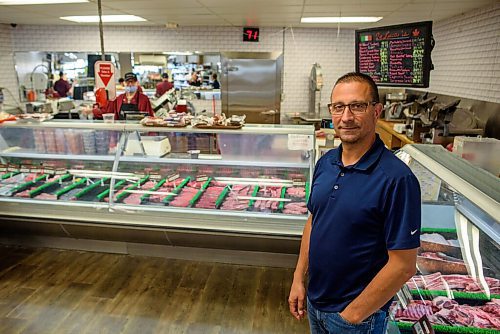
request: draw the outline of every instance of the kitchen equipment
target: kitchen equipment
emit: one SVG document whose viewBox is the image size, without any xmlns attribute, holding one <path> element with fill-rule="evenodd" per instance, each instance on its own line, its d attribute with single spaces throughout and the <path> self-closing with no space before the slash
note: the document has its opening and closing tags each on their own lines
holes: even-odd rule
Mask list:
<svg viewBox="0 0 500 334">
<path fill-rule="evenodd" d="M 279 52 L 264 53 L 254 52 L 221 52 L 222 72 L 221 80 L 222 108 L 222 112 L 228 116 L 246 114 L 246 123 L 267 123 L 276 124 L 280 123 L 281 91 L 281 81 L 283 62 L 283 55 Z"/>
<path fill-rule="evenodd" d="M 309 113 L 320 113 L 321 94 L 321 90 L 323 86 L 323 76 L 321 67 L 318 63 L 314 63 L 311 70 L 309 78 Z"/>
</svg>

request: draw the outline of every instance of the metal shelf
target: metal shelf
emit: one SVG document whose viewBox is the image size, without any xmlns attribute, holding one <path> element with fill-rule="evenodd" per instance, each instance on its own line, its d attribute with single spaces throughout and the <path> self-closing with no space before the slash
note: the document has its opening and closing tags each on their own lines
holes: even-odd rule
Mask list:
<svg viewBox="0 0 500 334">
<path fill-rule="evenodd" d="M 251 167 L 267 167 L 290 168 L 310 168 L 309 163 L 303 163 L 283 162 L 259 161 L 258 163 L 251 161 L 235 161 L 219 159 L 201 159 L 179 158 L 156 158 L 145 156 L 146 157 L 130 156 L 121 156 L 119 162 L 137 162 L 167 164 L 179 164 L 202 165 L 234 166 Z"/>
<path fill-rule="evenodd" d="M 63 154 L 43 153 L 17 152 L 0 152 L 0 157 L 9 158 L 23 158 L 30 159 L 53 160 L 64 160 L 87 161 L 114 161 L 115 157 L 112 155 L 81 155 Z"/>
<path fill-rule="evenodd" d="M 84 121 L 74 122 L 62 120 L 52 120 L 47 122 L 35 123 L 13 122 L 4 122 L 1 127 L 18 128 L 32 128 L 36 129 L 59 128 L 75 129 L 102 130 L 119 131 L 162 132 L 194 133 L 237 134 L 281 134 L 285 135 L 292 134 L 312 135 L 314 132 L 314 127 L 311 125 L 288 125 L 256 124 L 247 124 L 241 129 L 236 130 L 214 129 L 201 129 L 188 126 L 183 128 L 165 127 L 146 127 L 136 123 L 127 123 L 124 121 L 118 121 L 114 123 L 105 123 L 102 121 Z"/>
<path fill-rule="evenodd" d="M 459 194 L 455 207 L 470 220 L 476 226 L 498 244 L 500 237 L 500 226 L 499 222 L 500 214 L 500 179 L 494 175 L 449 152 L 440 145 L 429 145 L 418 144 L 414 145 L 405 145 L 401 150 L 405 152 L 412 158 L 426 168 L 443 181 L 452 189 Z"/>
</svg>

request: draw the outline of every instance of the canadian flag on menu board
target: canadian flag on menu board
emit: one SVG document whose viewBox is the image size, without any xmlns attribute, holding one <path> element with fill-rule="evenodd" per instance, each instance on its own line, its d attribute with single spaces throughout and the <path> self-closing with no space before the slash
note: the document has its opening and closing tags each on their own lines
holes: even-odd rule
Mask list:
<svg viewBox="0 0 500 334">
<path fill-rule="evenodd" d="M 108 100 L 113 100 L 116 96 L 115 72 L 115 68 L 114 64 L 110 61 L 96 61 L 94 66 L 95 74 L 95 90 L 101 88 L 105 88 L 108 93 Z"/>
</svg>

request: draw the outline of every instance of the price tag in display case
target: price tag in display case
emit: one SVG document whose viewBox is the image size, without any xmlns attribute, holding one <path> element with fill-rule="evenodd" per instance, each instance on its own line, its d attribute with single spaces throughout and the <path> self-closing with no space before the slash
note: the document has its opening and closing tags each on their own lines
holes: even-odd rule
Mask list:
<svg viewBox="0 0 500 334">
<path fill-rule="evenodd" d="M 7 171 L 10 172 L 19 172 L 19 166 L 14 164 L 9 164 L 7 167 Z"/>
<path fill-rule="evenodd" d="M 208 176 L 203 174 L 201 174 L 197 176 L 196 179 L 197 182 L 206 182 L 208 180 Z"/>
<path fill-rule="evenodd" d="M 167 180 L 168 182 L 172 182 L 180 178 L 180 175 L 177 173 L 173 173 L 175 174 L 171 174 L 167 176 Z"/>
<path fill-rule="evenodd" d="M 30 165 L 21 165 L 19 169 L 20 172 L 23 173 L 30 173 L 30 172 L 32 168 L 32 166 Z"/>
<path fill-rule="evenodd" d="M 304 180 L 300 179 L 293 179 L 292 181 L 292 185 L 295 186 L 305 186 L 305 182 L 306 183 Z"/>
<path fill-rule="evenodd" d="M 156 173 L 150 173 L 150 179 L 156 181 L 162 180 L 161 179 L 161 175 Z"/>
<path fill-rule="evenodd" d="M 413 301 L 413 296 L 412 298 L 411 292 L 407 285 L 405 285 L 407 284 L 403 285 L 401 289 L 397 292 L 396 297 L 397 295 L 398 300 L 403 308 L 406 309 L 409 304 Z"/>
<path fill-rule="evenodd" d="M 435 332 L 429 320 L 425 314 L 424 316 L 419 319 L 412 327 L 412 330 L 414 334 L 435 334 Z"/>
<path fill-rule="evenodd" d="M 243 30 L 243 41 L 246 42 L 259 42 L 259 35 L 260 33 L 259 28 L 251 27 L 244 27 Z"/>
</svg>

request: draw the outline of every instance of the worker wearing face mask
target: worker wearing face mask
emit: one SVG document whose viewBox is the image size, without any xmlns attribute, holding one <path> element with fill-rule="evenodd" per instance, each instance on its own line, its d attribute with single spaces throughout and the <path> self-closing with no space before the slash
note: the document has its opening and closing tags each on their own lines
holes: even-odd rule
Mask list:
<svg viewBox="0 0 500 334">
<path fill-rule="evenodd" d="M 130 72 L 124 75 L 125 83 L 125 93 L 117 96 L 115 100 L 109 102 L 105 110 L 94 110 L 94 118 L 98 119 L 102 119 L 102 113 L 114 113 L 116 120 L 125 120 L 127 112 L 128 113 L 147 112 L 150 116 L 154 117 L 154 113 L 151 106 L 149 99 L 145 94 L 143 94 L 138 82 L 137 77 L 134 73 Z"/>
</svg>

